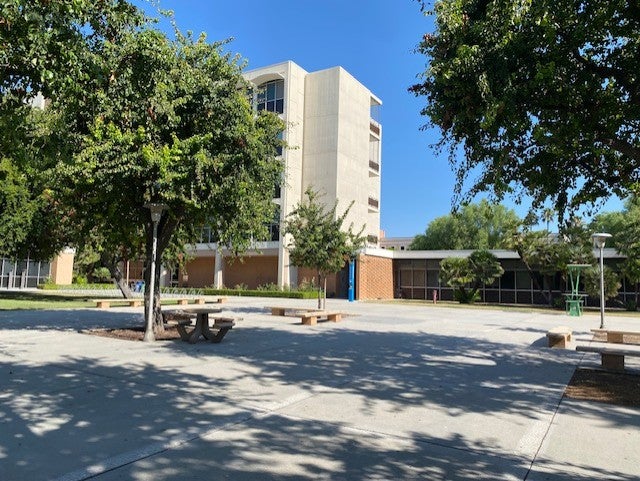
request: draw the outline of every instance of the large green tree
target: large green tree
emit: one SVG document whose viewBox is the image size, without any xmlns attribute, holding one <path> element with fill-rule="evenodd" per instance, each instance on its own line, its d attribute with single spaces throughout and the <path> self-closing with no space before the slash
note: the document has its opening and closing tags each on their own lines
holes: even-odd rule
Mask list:
<svg viewBox="0 0 640 481">
<path fill-rule="evenodd" d="M 430 222 L 424 234 L 415 237 L 410 248 L 414 250 L 447 250 L 470 249 L 498 249 L 506 247 L 515 230 L 521 222 L 515 211 L 499 204 L 493 204 L 484 199 L 477 203 L 464 205 L 458 212 L 439 217 Z"/>
<path fill-rule="evenodd" d="M 249 102 L 251 87 L 242 79 L 242 59 L 224 53 L 225 44 L 175 33 L 175 41 L 153 28 L 130 3 L 120 0 L 63 0 L 56 2 L 16 0 L 1 3 L 0 29 L 2 62 L 0 125 L 11 127 L 3 138 L 3 175 L 12 180 L 1 197 L 13 212 L 18 201 L 34 206 L 34 219 L 49 222 L 43 226 L 32 222 L 25 247 L 32 251 L 36 240 L 45 240 L 49 249 L 64 244 L 78 245 L 99 253 L 104 263 L 116 271 L 118 260 L 145 255 L 147 267 L 151 262 L 152 227 L 147 202 L 167 204 L 159 224 L 156 263 L 176 256 L 185 244 L 197 241 L 203 225 L 210 225 L 217 241 L 238 251 L 266 233 L 266 223 L 272 218 L 274 186 L 280 181 L 283 167 L 276 155 L 283 123 L 272 113 L 256 113 Z M 43 112 L 30 107 L 27 101 L 37 91 L 44 92 L 49 104 Z M 155 296 L 155 329 L 162 329 L 159 313 L 158 268 L 154 293 L 146 292 L 147 307 L 150 295 Z M 151 271 L 146 269 L 147 286 Z"/>
<path fill-rule="evenodd" d="M 364 230 L 364 225 L 359 232 L 354 232 L 353 225 L 345 226 L 345 221 L 352 204 L 339 216 L 336 211 L 337 202 L 330 208 L 326 208 L 320 200 L 320 194 L 309 187 L 305 192 L 305 197 L 289 215 L 285 223 L 284 234 L 291 237 L 290 248 L 290 263 L 296 266 L 309 268 L 315 270 L 318 276 L 318 309 L 322 307 L 322 291 L 327 275 L 339 272 L 349 260 L 354 258 L 358 250 L 364 246 L 366 238 L 362 234 Z"/>
<path fill-rule="evenodd" d="M 61 159 L 56 169 L 57 194 L 68 211 L 78 242 L 93 242 L 92 249 L 110 255 L 112 269 L 118 261 L 144 254 L 147 267 L 152 263 L 153 224 L 146 203 L 161 203 L 167 205 L 158 224 L 157 265 L 181 251 L 184 245 L 197 242 L 204 225 L 210 225 L 215 241 L 239 251 L 247 247 L 252 239 L 264 238 L 274 207 L 272 200 L 275 186 L 280 180 L 284 166 L 276 157 L 284 124 L 277 116 L 267 112 L 256 113 L 249 100 L 250 85 L 243 79 L 240 59 L 224 53 L 222 43 L 208 43 L 204 35 L 197 38 L 176 33 L 175 41 L 156 30 L 145 28 L 123 33 L 116 42 L 105 41 L 104 49 L 90 58 L 94 75 L 51 101 L 51 111 L 59 115 L 59 122 L 73 127 L 70 132 L 57 130 L 60 138 L 51 140 L 58 143 L 79 143 L 72 157 Z M 156 330 L 162 329 L 159 307 L 159 269 L 156 269 L 155 291 L 144 296 L 155 295 Z M 150 286 L 150 268 L 145 271 L 145 283 Z"/>
<path fill-rule="evenodd" d="M 435 18 L 435 30 L 424 35 L 417 50 L 427 58 L 428 65 L 421 81 L 410 89 L 427 101 L 422 113 L 429 117 L 429 125 L 439 128 L 442 136 L 438 146 L 450 149 L 450 159 L 457 174 L 456 195 L 471 198 L 480 191 L 490 191 L 499 199 L 508 194 L 532 196 L 534 209 L 552 202 L 560 214 L 614 194 L 623 196 L 637 191 L 640 178 L 640 51 L 640 8 L 637 1 L 609 0 L 590 2 L 567 0 L 437 0 L 429 13 Z"/>
</svg>

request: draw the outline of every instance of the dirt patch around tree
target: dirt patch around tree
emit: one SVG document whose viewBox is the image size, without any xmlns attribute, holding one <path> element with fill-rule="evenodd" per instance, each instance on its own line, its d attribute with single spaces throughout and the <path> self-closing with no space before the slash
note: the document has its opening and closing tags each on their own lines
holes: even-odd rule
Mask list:
<svg viewBox="0 0 640 481">
<path fill-rule="evenodd" d="M 569 398 L 607 403 L 623 406 L 640 407 L 640 375 L 633 373 L 621 373 L 592 369 L 578 368 L 574 373 L 565 391 L 564 395 Z"/>
<path fill-rule="evenodd" d="M 108 329 L 95 329 L 82 331 L 83 333 L 98 336 L 125 340 L 134 341 L 142 341 L 144 336 L 145 328 L 143 327 L 129 327 L 131 328 Z M 176 340 L 180 339 L 179 332 L 175 326 L 165 327 L 164 333 L 156 334 L 155 338 L 159 341 Z"/>
</svg>

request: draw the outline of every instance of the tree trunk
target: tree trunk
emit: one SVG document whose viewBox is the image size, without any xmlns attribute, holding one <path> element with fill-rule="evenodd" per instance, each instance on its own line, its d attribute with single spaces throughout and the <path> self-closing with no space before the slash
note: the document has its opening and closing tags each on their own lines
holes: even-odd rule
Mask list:
<svg viewBox="0 0 640 481">
<path fill-rule="evenodd" d="M 534 273 L 534 271 L 526 260 L 524 255 L 521 249 L 516 248 L 516 252 L 517 252 L 521 260 L 525 266 L 533 283 L 535 288 L 541 293 L 549 305 L 552 306 L 552 301 L 551 292 L 547 293 L 544 289 L 540 284 L 537 277 Z"/>
<path fill-rule="evenodd" d="M 322 297 L 322 285 L 321 274 L 319 270 L 318 273 L 318 303 L 317 307 L 319 311 L 322 307 L 322 305 L 321 301 Z"/>
<path fill-rule="evenodd" d="M 111 271 L 111 273 L 119 288 L 122 293 L 124 298 L 130 299 L 134 297 L 133 293 L 130 288 L 125 278 L 116 263 L 115 269 Z"/>
<path fill-rule="evenodd" d="M 326 286 L 327 282 L 327 278 L 325 275 L 324 279 L 323 296 L 323 309 L 326 309 L 326 304 L 327 290 Z"/>
<path fill-rule="evenodd" d="M 124 298 L 129 299 L 133 298 L 134 296 L 127 283 L 119 266 L 119 259 L 107 258 L 107 256 L 103 255 L 101 260 L 103 265 L 107 267 L 121 292 Z"/>
</svg>

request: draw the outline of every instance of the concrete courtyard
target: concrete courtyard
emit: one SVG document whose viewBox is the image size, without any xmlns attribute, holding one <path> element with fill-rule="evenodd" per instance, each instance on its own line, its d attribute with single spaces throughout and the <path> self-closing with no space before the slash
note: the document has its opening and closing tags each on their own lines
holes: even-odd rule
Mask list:
<svg viewBox="0 0 640 481">
<path fill-rule="evenodd" d="M 82 309 L 47 311 L 0 311 L 0 481 L 95 480 L 377 480 L 640 480 L 640 409 L 563 398 L 563 392 L 577 365 L 598 367 L 598 355 L 546 347 L 545 331 L 559 325 L 572 326 L 577 344 L 590 342 L 589 330 L 600 323 L 595 313 L 572 319 L 563 314 L 491 309 L 328 301 L 328 307 L 351 314 L 341 322 L 302 326 L 299 319 L 269 316 L 265 305 L 313 305 L 314 301 L 247 298 L 231 298 L 224 306 L 225 314 L 243 318 L 220 344 L 161 341 L 150 344 L 79 334 L 79 329 L 141 325 L 142 308 Z M 609 317 L 608 326 L 639 330 L 637 317 Z M 630 360 L 630 368 L 640 368 L 637 360 Z"/>
</svg>

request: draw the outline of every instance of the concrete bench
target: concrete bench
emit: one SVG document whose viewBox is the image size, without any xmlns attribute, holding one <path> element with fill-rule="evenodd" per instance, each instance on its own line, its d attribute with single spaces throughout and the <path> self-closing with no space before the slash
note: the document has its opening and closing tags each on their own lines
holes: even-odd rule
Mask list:
<svg viewBox="0 0 640 481">
<path fill-rule="evenodd" d="M 611 343 L 625 344 L 624 337 L 627 336 L 634 336 L 640 338 L 640 332 L 636 331 L 610 330 L 612 329 L 591 329 L 591 332 L 595 334 L 604 334 L 606 338 L 606 342 Z"/>
<path fill-rule="evenodd" d="M 108 299 L 95 299 L 96 305 L 97 308 L 106 309 L 110 308 L 112 304 L 127 304 L 131 307 L 139 307 L 143 305 L 145 299 L 139 298 L 134 298 L 130 299 L 124 298 L 112 298 Z"/>
<path fill-rule="evenodd" d="M 613 370 L 620 371 L 624 371 L 624 360 L 625 356 L 629 356 L 640 357 L 640 350 L 626 348 L 622 345 L 603 345 L 599 346 L 590 345 L 586 346 L 577 346 L 576 351 L 599 353 L 601 356 L 601 364 L 603 368 Z"/>
<path fill-rule="evenodd" d="M 271 314 L 274 316 L 283 316 L 298 317 L 302 314 L 309 312 L 313 312 L 319 310 L 316 308 L 309 308 L 293 307 L 287 306 L 285 307 L 267 307 L 265 308 L 271 310 Z"/>
<path fill-rule="evenodd" d="M 548 347 L 566 348 L 568 343 L 572 341 L 572 332 L 570 327 L 564 326 L 559 326 L 549 330 L 546 335 L 548 342 Z"/>
<path fill-rule="evenodd" d="M 303 313 L 299 316 L 303 325 L 316 325 L 319 319 L 325 319 L 332 322 L 337 322 L 341 320 L 343 314 L 340 312 L 316 311 L 318 310 Z"/>
<path fill-rule="evenodd" d="M 175 301 L 179 305 L 188 305 L 191 301 L 195 304 L 201 304 L 199 305 L 205 304 L 205 297 L 168 297 L 161 299 L 161 303 L 164 301 Z"/>
</svg>

